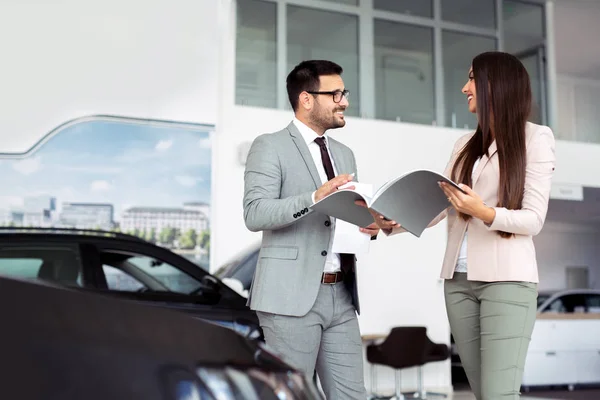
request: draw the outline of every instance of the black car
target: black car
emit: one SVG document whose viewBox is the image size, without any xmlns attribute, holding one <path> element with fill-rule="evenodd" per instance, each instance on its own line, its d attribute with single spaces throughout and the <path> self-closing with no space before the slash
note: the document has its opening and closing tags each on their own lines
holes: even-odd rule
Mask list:
<svg viewBox="0 0 600 400">
<path fill-rule="evenodd" d="M 261 342 L 245 338 L 230 329 L 186 316 L 182 313 L 116 298 L 105 293 L 94 293 L 75 285 L 71 288 L 54 284 L 0 277 L 0 314 L 3 318 L 0 345 L 0 399 L 40 399 L 57 400 L 86 399 L 202 400 L 235 399 L 246 400 L 265 399 L 316 400 L 322 398 L 312 382 L 266 350 Z"/>
<path fill-rule="evenodd" d="M 260 243 L 255 243 L 241 251 L 230 260 L 215 271 L 214 275 L 222 280 L 231 279 L 239 281 L 243 290 L 249 290 L 257 264 L 260 248 Z"/>
<path fill-rule="evenodd" d="M 64 286 L 97 291 L 157 306 L 180 310 L 202 319 L 229 327 L 246 337 L 254 339 L 263 339 L 256 314 L 246 306 L 246 299 L 191 261 L 168 250 L 133 236 L 111 232 L 70 229 L 40 228 L 0 228 L 0 275 L 54 282 Z"/>
</svg>

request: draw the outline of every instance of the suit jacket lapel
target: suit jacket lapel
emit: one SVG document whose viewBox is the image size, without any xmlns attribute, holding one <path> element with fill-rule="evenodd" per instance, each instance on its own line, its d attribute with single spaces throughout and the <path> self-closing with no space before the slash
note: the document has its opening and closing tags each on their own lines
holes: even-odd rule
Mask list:
<svg viewBox="0 0 600 400">
<path fill-rule="evenodd" d="M 477 181 L 486 165 L 493 156 L 497 151 L 497 147 L 495 139 L 490 146 L 488 150 L 489 157 L 484 154 L 481 158 L 481 159 L 475 171 L 474 171 L 472 183 L 472 187 L 474 187 Z"/>
<path fill-rule="evenodd" d="M 315 188 L 318 189 L 322 184 L 321 179 L 319 175 L 315 165 L 311 154 L 304 139 L 301 134 L 296 127 L 292 121 L 287 128 L 293 140 L 304 161 L 315 184 Z"/>
</svg>

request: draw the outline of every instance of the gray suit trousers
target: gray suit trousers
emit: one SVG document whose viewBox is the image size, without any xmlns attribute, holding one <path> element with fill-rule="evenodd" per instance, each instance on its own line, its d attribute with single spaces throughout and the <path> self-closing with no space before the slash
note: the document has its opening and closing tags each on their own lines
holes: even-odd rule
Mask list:
<svg viewBox="0 0 600 400">
<path fill-rule="evenodd" d="M 315 368 L 326 396 L 328 400 L 356 399 L 365 400 L 367 396 L 364 385 L 362 345 L 356 312 L 349 293 L 344 284 L 341 282 L 333 285 L 321 284 L 315 304 L 307 314 L 299 317 L 261 312 L 257 312 L 267 345 L 292 366 L 306 373 L 309 379 L 312 379 Z"/>
</svg>

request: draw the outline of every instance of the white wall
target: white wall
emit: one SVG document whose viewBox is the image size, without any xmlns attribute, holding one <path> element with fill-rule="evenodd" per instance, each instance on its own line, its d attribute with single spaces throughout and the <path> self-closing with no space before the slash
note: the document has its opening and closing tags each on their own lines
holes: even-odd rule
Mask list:
<svg viewBox="0 0 600 400">
<path fill-rule="evenodd" d="M 50 130 L 71 119 L 96 114 L 111 114 L 132 117 L 165 119 L 214 124 L 217 118 L 218 41 L 208 39 L 218 31 L 217 2 L 212 0 L 178 0 L 176 7 L 166 0 L 107 0 L 100 2 L 69 0 L 54 1 L 8 0 L 0 3 L 0 48 L 3 54 L 0 69 L 0 141 L 3 152 L 21 152 L 28 149 Z"/>
<path fill-rule="evenodd" d="M 570 224 L 547 221 L 543 230 L 534 240 L 536 248 L 540 278 L 539 290 L 544 291 L 562 290 L 566 289 L 566 267 L 573 266 L 587 266 L 589 271 L 590 288 L 600 288 L 600 227 L 586 227 Z"/>
<path fill-rule="evenodd" d="M 575 140 L 583 142 L 587 142 L 600 143 L 600 115 L 597 110 L 600 110 L 600 80 L 579 78 L 575 76 L 567 75 L 559 75 L 557 83 L 558 117 L 558 132 L 561 138 L 568 140 Z"/>
</svg>

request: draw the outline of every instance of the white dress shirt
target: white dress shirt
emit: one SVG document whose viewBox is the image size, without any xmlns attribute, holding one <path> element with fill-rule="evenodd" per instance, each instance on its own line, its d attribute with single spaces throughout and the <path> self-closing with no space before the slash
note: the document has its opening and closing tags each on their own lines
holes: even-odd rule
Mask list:
<svg viewBox="0 0 600 400">
<path fill-rule="evenodd" d="M 314 140 L 320 136 L 312 129 L 294 117 L 293 123 L 300 132 L 305 141 L 310 152 L 322 183 L 323 184 L 328 181 L 327 175 L 321 158 L 320 147 Z M 330 245 L 324 268 L 324 272 L 336 272 L 341 270 L 340 264 L 341 266 L 339 255 L 331 252 L 332 247 Z M 337 177 L 338 173 L 329 147 L 329 139 L 326 133 L 322 136 L 324 137 L 334 171 L 334 173 Z M 335 218 L 331 217 L 331 234 L 335 239 Z M 312 199 L 314 205 L 315 199 L 315 194 L 313 191 Z M 333 239 L 330 244 L 333 246 Z"/>
<path fill-rule="evenodd" d="M 465 233 L 461 246 L 458 258 L 456 267 L 455 268 L 455 272 L 462 272 L 467 273 L 467 254 L 468 228 L 467 224 L 467 230 Z M 480 159 L 478 158 L 475 162 L 473 167 L 472 174 L 474 173 L 479 163 Z"/>
</svg>

